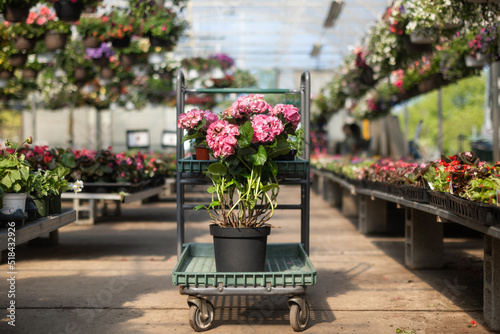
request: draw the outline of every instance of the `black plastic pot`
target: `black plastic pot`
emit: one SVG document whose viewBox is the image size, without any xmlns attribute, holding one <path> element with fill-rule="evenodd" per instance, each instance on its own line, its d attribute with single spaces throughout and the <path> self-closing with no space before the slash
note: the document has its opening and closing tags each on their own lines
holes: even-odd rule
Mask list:
<svg viewBox="0 0 500 334">
<path fill-rule="evenodd" d="M 268 226 L 252 228 L 223 228 L 213 223 L 210 227 L 210 233 L 213 237 L 214 242 L 215 260 L 216 268 L 217 272 L 263 272 L 265 268 L 265 262 L 267 242 L 267 237 L 272 229 Z"/>
<path fill-rule="evenodd" d="M 69 0 L 62 0 L 54 2 L 54 6 L 58 18 L 63 21 L 73 22 L 79 20 L 84 7 L 82 1 L 73 2 Z"/>
<path fill-rule="evenodd" d="M 33 201 L 36 205 L 37 210 L 36 213 L 36 218 L 40 218 L 48 216 L 49 212 L 49 197 L 47 196 L 44 196 L 40 197 L 33 197 Z"/>
<path fill-rule="evenodd" d="M 62 209 L 61 205 L 62 203 L 62 201 L 61 194 L 57 195 L 50 195 L 49 198 L 49 214 L 57 214 L 61 213 Z"/>
</svg>

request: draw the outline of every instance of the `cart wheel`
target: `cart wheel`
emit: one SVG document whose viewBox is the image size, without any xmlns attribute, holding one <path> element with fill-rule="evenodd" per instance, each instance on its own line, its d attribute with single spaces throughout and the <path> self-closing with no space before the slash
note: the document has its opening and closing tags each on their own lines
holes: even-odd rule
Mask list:
<svg viewBox="0 0 500 334">
<path fill-rule="evenodd" d="M 195 304 L 191 304 L 189 308 L 189 323 L 192 328 L 197 332 L 207 331 L 212 327 L 214 318 L 214 309 L 213 305 L 210 301 L 206 300 L 207 310 L 208 315 L 207 319 L 203 319 L 202 313 L 199 307 Z"/>
<path fill-rule="evenodd" d="M 308 324 L 310 317 L 310 307 L 308 303 L 304 299 L 303 306 L 303 310 L 298 303 L 294 302 L 290 303 L 290 324 L 294 331 L 299 332 L 305 330 Z"/>
</svg>

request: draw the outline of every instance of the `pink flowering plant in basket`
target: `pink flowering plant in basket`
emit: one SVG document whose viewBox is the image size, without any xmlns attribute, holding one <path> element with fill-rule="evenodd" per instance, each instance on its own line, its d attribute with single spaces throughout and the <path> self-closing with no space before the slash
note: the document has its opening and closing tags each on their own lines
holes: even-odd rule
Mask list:
<svg viewBox="0 0 500 334">
<path fill-rule="evenodd" d="M 205 173 L 211 180 L 213 185 L 207 190 L 212 196 L 212 202 L 208 205 L 198 205 L 195 209 L 206 209 L 214 223 L 222 227 L 258 227 L 266 225 L 273 215 L 276 207 L 279 188 L 277 176 L 278 166 L 274 159 L 290 152 L 291 145 L 288 137 L 297 135 L 297 128 L 301 118 L 299 110 L 293 105 L 277 104 L 273 107 L 265 101 L 263 95 L 256 94 L 240 97 L 216 119 L 206 110 L 200 121 L 200 113 L 196 112 L 196 117 L 189 113 L 179 116 L 181 128 L 189 119 L 195 124 L 193 136 L 202 136 L 212 154 L 217 160 L 209 165 Z"/>
</svg>

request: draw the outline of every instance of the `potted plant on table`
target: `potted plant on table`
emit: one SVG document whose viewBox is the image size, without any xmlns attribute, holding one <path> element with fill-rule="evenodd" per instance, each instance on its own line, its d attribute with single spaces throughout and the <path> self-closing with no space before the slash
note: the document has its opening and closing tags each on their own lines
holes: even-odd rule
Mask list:
<svg viewBox="0 0 500 334">
<path fill-rule="evenodd" d="M 5 147 L 0 157 L 0 194 L 2 198 L 2 208 L 0 212 L 3 215 L 15 215 L 17 219 L 23 219 L 24 217 L 25 206 L 27 195 L 30 190 L 32 178 L 31 173 L 31 166 L 26 160 L 24 154 L 19 154 L 17 149 L 11 149 L 11 143 L 7 140 L 5 143 Z M 26 143 L 31 144 L 33 139 L 29 137 L 18 147 L 20 147 Z"/>
<path fill-rule="evenodd" d="M 214 237 L 215 258 L 217 271 L 247 271 L 254 272 L 263 271 L 265 258 L 265 245 L 271 226 L 268 222 L 273 217 L 279 191 L 277 163 L 273 159 L 289 152 L 291 147 L 287 139 L 288 135 L 295 135 L 300 118 L 299 110 L 292 105 L 277 104 L 273 107 L 265 101 L 262 95 L 248 95 L 239 98 L 221 114 L 221 118 L 211 123 L 206 130 L 206 141 L 210 151 L 217 160 L 209 165 L 205 173 L 214 185 L 207 190 L 212 196 L 212 201 L 208 206 L 200 205 L 194 209 L 206 209 L 214 223 L 210 225 L 210 232 Z"/>
</svg>

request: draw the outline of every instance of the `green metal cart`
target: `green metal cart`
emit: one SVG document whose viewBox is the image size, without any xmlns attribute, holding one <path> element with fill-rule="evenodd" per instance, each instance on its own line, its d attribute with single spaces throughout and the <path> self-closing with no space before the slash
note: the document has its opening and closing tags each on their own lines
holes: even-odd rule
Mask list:
<svg viewBox="0 0 500 334">
<path fill-rule="evenodd" d="M 296 331 L 306 330 L 310 316 L 310 307 L 304 297 L 307 287 L 316 284 L 316 271 L 309 258 L 309 214 L 310 206 L 309 145 L 305 145 L 302 157 L 292 161 L 277 161 L 279 182 L 280 185 L 288 184 L 300 186 L 301 191 L 300 204 L 277 205 L 277 209 L 294 210 L 301 210 L 301 243 L 267 244 L 265 272 L 216 272 L 213 244 L 197 243 L 185 243 L 185 211 L 194 209 L 195 204 L 185 204 L 185 187 L 208 183 L 202 172 L 214 161 L 194 160 L 190 157 L 185 157 L 183 145 L 177 144 L 177 171 L 176 175 L 177 205 L 177 251 L 178 261 L 172 273 L 173 284 L 179 286 L 181 294 L 188 295 L 189 315 L 189 322 L 194 331 L 206 331 L 212 327 L 215 313 L 214 305 L 205 298 L 210 296 L 251 295 L 269 296 L 278 295 L 287 296 L 290 310 L 290 325 Z M 180 70 L 177 75 L 177 116 L 184 112 L 186 94 L 284 94 L 286 104 L 289 98 L 300 98 L 301 121 L 305 139 L 310 138 L 310 79 L 309 72 L 304 72 L 301 77 L 300 89 L 295 90 L 281 89 L 186 89 L 184 74 Z M 177 130 L 177 142 L 181 143 L 183 131 Z"/>
</svg>

